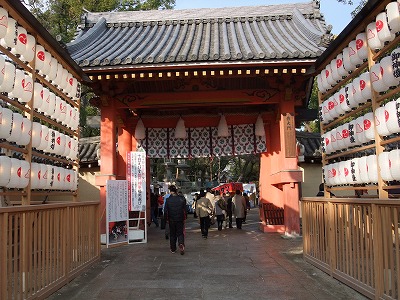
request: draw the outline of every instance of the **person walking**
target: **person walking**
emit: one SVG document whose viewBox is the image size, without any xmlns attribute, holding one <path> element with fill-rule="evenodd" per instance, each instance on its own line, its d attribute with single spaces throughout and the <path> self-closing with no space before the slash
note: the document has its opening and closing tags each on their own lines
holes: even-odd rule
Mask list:
<svg viewBox="0 0 400 300">
<path fill-rule="evenodd" d="M 213 209 L 213 206 L 211 202 L 206 196 L 205 192 L 201 191 L 199 196 L 201 197 L 197 200 L 196 213 L 199 218 L 199 220 L 202 236 L 206 240 L 208 236 L 208 230 L 210 226 L 210 215 Z"/>
<path fill-rule="evenodd" d="M 154 222 L 157 228 L 158 226 L 159 228 L 158 217 L 158 195 L 152 192 L 151 193 L 150 197 L 151 207 L 151 221 Z M 149 226 L 151 225 L 151 222 L 150 221 Z"/>
<path fill-rule="evenodd" d="M 184 233 L 184 229 L 186 217 L 186 201 L 184 197 L 177 194 L 177 188 L 172 184 L 169 188 L 171 194 L 168 198 L 166 203 L 165 208 L 166 219 L 169 224 L 170 236 L 170 251 L 174 254 L 176 251 L 177 247 L 176 243 L 178 242 L 179 251 L 182 256 L 185 252 Z"/>
<path fill-rule="evenodd" d="M 220 195 L 216 195 L 215 212 L 216 217 L 217 219 L 217 223 L 218 231 L 221 231 L 222 229 L 223 223 L 225 219 L 226 205 L 225 199 Z M 215 192 L 218 193 L 220 192 Z"/>
<path fill-rule="evenodd" d="M 233 228 L 232 223 L 233 205 L 232 197 L 231 196 L 229 192 L 226 192 L 226 196 L 225 197 L 227 205 L 226 214 L 227 212 L 227 217 L 229 225 L 229 228 Z"/>
<path fill-rule="evenodd" d="M 237 229 L 242 229 L 242 224 L 243 220 L 245 217 L 246 207 L 246 203 L 245 199 L 242 195 L 240 190 L 236 190 L 235 195 L 232 200 L 233 201 L 235 217 L 236 221 L 236 225 Z"/>
</svg>

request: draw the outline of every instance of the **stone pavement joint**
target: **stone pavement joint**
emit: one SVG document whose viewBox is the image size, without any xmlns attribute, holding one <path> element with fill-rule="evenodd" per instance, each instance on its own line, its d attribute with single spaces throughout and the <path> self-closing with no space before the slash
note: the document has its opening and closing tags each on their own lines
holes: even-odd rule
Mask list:
<svg viewBox="0 0 400 300">
<path fill-rule="evenodd" d="M 200 300 L 231 299 L 316 300 L 333 300 L 344 299 L 361 300 L 367 298 L 303 260 L 301 237 L 289 238 L 276 233 L 262 233 L 258 228 L 259 223 L 258 209 L 251 209 L 242 230 L 228 228 L 218 232 L 216 224 L 210 228 L 208 239 L 202 238 L 198 220 L 189 215 L 186 225 L 185 255 L 170 255 L 169 240 L 165 239 L 164 231 L 156 227 L 148 228 L 148 242 L 144 244 L 134 244 L 106 249 L 102 249 L 100 262 L 92 267 L 48 298 L 52 300 L 111 299 L 149 299 Z"/>
</svg>

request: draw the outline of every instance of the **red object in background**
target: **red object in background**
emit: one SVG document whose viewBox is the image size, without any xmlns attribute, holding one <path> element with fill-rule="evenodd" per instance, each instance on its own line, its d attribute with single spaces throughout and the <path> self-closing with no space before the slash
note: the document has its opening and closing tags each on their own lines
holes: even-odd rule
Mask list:
<svg viewBox="0 0 400 300">
<path fill-rule="evenodd" d="M 162 206 L 164 202 L 164 198 L 160 195 L 159 194 L 158 201 L 158 205 L 161 206 Z"/>
<path fill-rule="evenodd" d="M 237 189 L 238 191 L 239 189 L 242 193 L 243 191 L 243 184 L 239 182 L 231 182 L 233 183 L 228 183 L 222 184 L 214 188 L 212 188 L 212 191 L 219 191 L 221 194 L 221 192 L 224 194 L 228 192 L 231 193 L 235 193 Z"/>
</svg>

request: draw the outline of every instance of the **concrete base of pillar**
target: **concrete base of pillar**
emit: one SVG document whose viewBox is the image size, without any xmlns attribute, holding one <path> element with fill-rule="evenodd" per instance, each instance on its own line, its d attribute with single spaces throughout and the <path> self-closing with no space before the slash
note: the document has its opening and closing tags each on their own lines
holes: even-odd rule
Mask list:
<svg viewBox="0 0 400 300">
<path fill-rule="evenodd" d="M 260 224 L 259 227 L 260 230 L 265 233 L 277 232 L 278 233 L 285 233 L 285 226 L 283 225 L 270 225 Z"/>
</svg>

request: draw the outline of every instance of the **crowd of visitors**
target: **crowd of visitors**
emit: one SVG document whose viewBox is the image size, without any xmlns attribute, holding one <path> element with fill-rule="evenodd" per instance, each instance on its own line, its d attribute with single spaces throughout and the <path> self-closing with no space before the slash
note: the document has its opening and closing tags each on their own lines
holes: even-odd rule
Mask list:
<svg viewBox="0 0 400 300">
<path fill-rule="evenodd" d="M 194 194 L 193 205 L 193 217 L 199 219 L 199 223 L 203 240 L 208 238 L 209 228 L 216 223 L 218 231 L 228 228 L 233 228 L 233 215 L 235 218 L 236 228 L 242 230 L 242 224 L 246 222 L 246 218 L 247 212 L 250 208 L 249 196 L 237 189 L 234 194 L 227 192 L 224 194 L 219 191 L 213 191 L 209 188 Z M 158 228 L 159 224 L 157 218 L 160 217 L 161 223 L 161 229 L 165 230 L 165 238 L 170 240 L 170 251 L 174 253 L 179 249 L 181 255 L 185 254 L 185 221 L 187 217 L 187 213 L 186 200 L 183 194 L 178 191 L 175 185 L 169 186 L 169 192 L 163 195 L 151 194 L 151 222 L 155 223 Z"/>
</svg>

